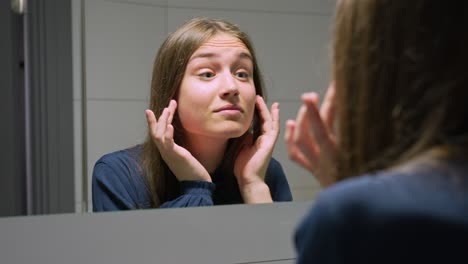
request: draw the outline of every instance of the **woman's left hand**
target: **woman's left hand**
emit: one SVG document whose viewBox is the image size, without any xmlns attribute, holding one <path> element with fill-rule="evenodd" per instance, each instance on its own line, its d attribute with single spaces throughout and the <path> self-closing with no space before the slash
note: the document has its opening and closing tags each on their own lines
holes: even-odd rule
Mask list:
<svg viewBox="0 0 468 264">
<path fill-rule="evenodd" d="M 246 139 L 242 148 L 236 159 L 234 167 L 234 173 L 237 179 L 245 203 L 263 203 L 272 202 L 270 191 L 264 180 L 265 176 L 279 132 L 280 121 L 279 120 L 279 104 L 276 102 L 272 104 L 270 112 L 261 95 L 256 97 L 256 107 L 258 108 L 262 124 L 261 129 L 261 134 L 254 143 L 252 135 L 250 135 Z"/>
</svg>

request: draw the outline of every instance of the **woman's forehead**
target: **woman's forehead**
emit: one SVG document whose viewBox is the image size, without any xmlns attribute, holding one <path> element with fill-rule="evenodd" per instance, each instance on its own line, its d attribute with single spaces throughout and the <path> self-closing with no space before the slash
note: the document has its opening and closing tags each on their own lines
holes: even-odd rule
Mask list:
<svg viewBox="0 0 468 264">
<path fill-rule="evenodd" d="M 231 35 L 224 33 L 220 33 L 222 34 L 217 34 L 206 41 L 201 45 L 199 49 L 214 47 L 227 48 L 237 48 L 244 49 L 247 51 L 249 51 L 245 44 L 238 38 Z"/>
<path fill-rule="evenodd" d="M 253 61 L 252 55 L 244 43 L 239 39 L 233 36 L 226 34 L 218 34 L 208 40 L 199 47 L 191 56 L 190 61 L 192 61 L 201 58 L 218 58 L 228 56 L 233 56 L 238 57 L 242 59 L 248 59 Z"/>
</svg>

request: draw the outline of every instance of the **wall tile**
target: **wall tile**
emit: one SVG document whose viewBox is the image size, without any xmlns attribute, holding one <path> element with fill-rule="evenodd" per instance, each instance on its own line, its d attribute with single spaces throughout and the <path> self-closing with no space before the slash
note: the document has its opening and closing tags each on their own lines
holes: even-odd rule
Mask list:
<svg viewBox="0 0 468 264">
<path fill-rule="evenodd" d="M 155 56 L 160 45 L 166 36 L 167 20 L 166 8 L 141 5 L 99 1 L 86 1 L 86 32 L 85 36 L 86 46 L 86 81 L 87 97 L 93 99 L 111 98 L 116 99 L 138 99 L 143 100 L 149 97 L 152 66 Z"/>
<path fill-rule="evenodd" d="M 333 9 L 334 3 L 336 1 L 328 0 L 296 0 L 282 1 L 260 0 L 236 0 L 238 1 L 222 0 L 215 1 L 209 0 L 169 0 L 168 3 L 170 7 L 174 7 L 197 8 L 210 10 L 214 9 L 221 10 L 247 10 L 259 12 L 272 12 L 293 13 L 297 13 L 301 14 L 305 13 L 322 14 L 330 15 Z"/>
</svg>

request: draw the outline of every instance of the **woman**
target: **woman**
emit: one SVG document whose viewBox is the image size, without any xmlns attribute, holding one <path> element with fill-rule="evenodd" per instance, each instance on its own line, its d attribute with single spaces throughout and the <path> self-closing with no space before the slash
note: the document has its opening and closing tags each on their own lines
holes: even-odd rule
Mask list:
<svg viewBox="0 0 468 264">
<path fill-rule="evenodd" d="M 142 145 L 105 155 L 96 163 L 93 173 L 93 211 L 119 210 L 141 208 L 206 206 L 220 204 L 251 203 L 266 203 L 274 201 L 292 201 L 291 193 L 281 165 L 271 157 L 279 132 L 279 105 L 275 102 L 269 110 L 263 99 L 263 84 L 253 47 L 247 35 L 236 26 L 226 21 L 204 18 L 196 18 L 183 25 L 168 37 L 159 49 L 153 68 L 150 105 L 146 113 L 148 125 L 148 137 Z"/>
<path fill-rule="evenodd" d="M 404 263 L 415 257 L 416 263 L 450 263 L 468 260 L 465 253 L 468 237 L 468 109 L 464 104 L 468 94 L 468 76 L 466 66 L 468 59 L 468 1 L 410 0 L 340 0 L 337 5 L 335 21 L 333 74 L 334 80 L 319 111 L 317 93 L 303 94 L 303 104 L 295 121 L 287 120 L 285 137 L 290 157 L 311 172 L 325 188 L 320 194 L 311 210 L 296 230 L 295 239 L 299 263 Z"/>
</svg>

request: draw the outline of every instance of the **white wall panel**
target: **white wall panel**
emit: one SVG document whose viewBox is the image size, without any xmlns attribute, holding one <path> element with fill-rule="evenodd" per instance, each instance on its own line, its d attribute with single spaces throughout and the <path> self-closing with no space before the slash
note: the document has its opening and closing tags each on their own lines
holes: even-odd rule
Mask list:
<svg viewBox="0 0 468 264">
<path fill-rule="evenodd" d="M 120 99 L 148 99 L 152 66 L 156 52 L 166 36 L 166 17 L 167 13 L 165 8 L 141 5 L 104 1 L 86 1 L 86 59 L 87 97 L 95 99 L 109 98 Z"/>
<path fill-rule="evenodd" d="M 263 12 L 283 12 L 303 14 L 305 13 L 322 14 L 330 15 L 335 1 L 331 0 L 314 1 L 308 0 L 281 1 L 263 0 L 241 0 L 231 1 L 223 0 L 225 1 L 202 0 L 169 0 L 168 2 L 170 7 L 178 7 L 191 8 L 206 9 L 229 10 L 241 10 L 256 11 L 256 13 Z"/>
</svg>

